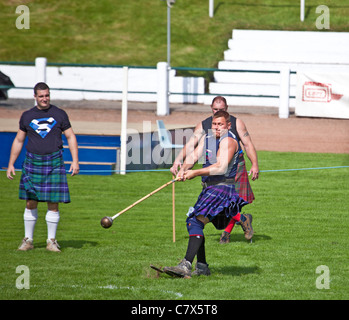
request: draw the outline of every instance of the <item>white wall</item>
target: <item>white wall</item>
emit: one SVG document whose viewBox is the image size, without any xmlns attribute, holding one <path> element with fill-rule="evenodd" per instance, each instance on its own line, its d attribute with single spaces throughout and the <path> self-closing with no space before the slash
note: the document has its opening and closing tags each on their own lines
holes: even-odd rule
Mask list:
<svg viewBox="0 0 349 320">
<path fill-rule="evenodd" d="M 48 66 L 46 69 L 46 82 L 50 86 L 52 99 L 57 100 L 122 100 L 123 78 L 123 69 L 110 67 L 65 67 Z M 154 92 L 152 93 L 128 93 L 128 101 L 157 102 L 157 69 L 139 68 L 129 68 L 128 81 L 128 88 L 129 92 Z M 0 69 L 5 75 L 9 76 L 16 87 L 27 87 L 31 89 L 12 89 L 8 91 L 9 98 L 27 98 L 29 99 L 33 97 L 33 88 L 36 83 L 36 79 L 35 66 L 0 65 Z M 204 93 L 205 82 L 203 77 L 177 77 L 174 69 L 170 71 L 170 91 L 180 93 Z M 196 95 L 179 95 L 175 94 L 170 96 L 170 102 L 185 103 L 200 103 L 200 97 Z M 54 90 L 54 88 L 112 91 L 120 91 L 120 93 L 87 92 Z"/>
</svg>

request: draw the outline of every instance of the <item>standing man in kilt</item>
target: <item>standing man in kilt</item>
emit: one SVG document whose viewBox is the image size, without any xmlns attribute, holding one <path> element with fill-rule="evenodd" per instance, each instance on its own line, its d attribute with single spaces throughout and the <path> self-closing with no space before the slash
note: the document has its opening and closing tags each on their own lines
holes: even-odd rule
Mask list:
<svg viewBox="0 0 349 320">
<path fill-rule="evenodd" d="M 240 213 L 242 207 L 248 203 L 236 192 L 234 184 L 238 166 L 239 152 L 238 140 L 230 130 L 230 117 L 228 113 L 224 111 L 218 111 L 213 115 L 212 126 L 212 131 L 202 137 L 194 151 L 187 156 L 177 176 L 183 181 L 192 179 L 198 176 L 202 177 L 203 188 L 194 207 L 190 208 L 186 222 L 189 235 L 189 239 L 186 254 L 184 258 L 177 266 L 163 268 L 164 272 L 173 276 L 186 278 L 191 277 L 192 262 L 197 255 L 197 262 L 195 270 L 193 274 L 200 275 L 211 275 L 206 261 L 205 250 L 205 240 L 203 230 L 207 223 L 212 222 L 217 229 L 223 229 L 234 216 L 244 228 L 249 235 L 253 234 L 253 230 L 251 226 L 249 217 Z M 203 168 L 195 170 L 191 169 L 202 155 L 205 156 L 205 162 Z"/>
<path fill-rule="evenodd" d="M 65 111 L 50 104 L 50 93 L 49 88 L 46 83 L 40 82 L 34 86 L 34 97 L 36 101 L 36 106 L 24 112 L 20 119 L 18 132 L 13 142 L 7 172 L 7 176 L 10 180 L 14 180 L 15 171 L 14 164 L 18 157 L 23 147 L 26 137 L 28 137 L 28 142 L 26 148 L 26 156 L 23 165 L 19 188 L 19 198 L 27 201 L 24 213 L 24 218 L 25 236 L 18 250 L 25 251 L 33 249 L 33 234 L 38 215 L 38 202 L 47 202 L 47 207 L 46 218 L 48 235 L 46 249 L 50 251 L 60 252 L 59 246 L 56 240 L 56 230 L 60 219 L 59 208 L 59 203 L 70 203 L 70 197 L 63 157 L 63 150 L 62 133 L 65 134 L 73 160 L 69 171 L 73 176 L 79 173 L 78 152 L 78 147 L 76 137 L 72 129 L 68 116 Z"/>
<path fill-rule="evenodd" d="M 259 170 L 257 154 L 250 135 L 245 124 L 242 120 L 230 115 L 230 120 L 231 126 L 229 130 L 237 137 L 239 150 L 238 165 L 237 173 L 235 179 L 235 187 L 240 196 L 249 203 L 252 203 L 254 199 L 254 195 L 249 180 L 249 174 L 253 181 L 259 178 Z M 171 168 L 171 172 L 176 175 L 183 162 L 187 155 L 191 153 L 197 145 L 202 136 L 208 133 L 208 130 L 211 129 L 212 121 L 212 116 L 201 122 L 195 127 L 194 134 L 185 146 L 177 156 Z M 211 108 L 213 115 L 219 111 L 227 111 L 228 107 L 225 97 L 217 96 L 212 100 Z M 233 218 L 226 227 L 221 236 L 220 243 L 228 243 L 230 239 L 230 234 L 234 226 L 238 222 Z M 241 143 L 251 163 L 251 168 L 248 174 L 247 171 L 243 151 L 241 147 Z M 244 230 L 246 239 L 250 240 L 252 236 L 248 234 Z M 252 216 L 248 215 L 251 220 L 252 223 Z"/>
</svg>

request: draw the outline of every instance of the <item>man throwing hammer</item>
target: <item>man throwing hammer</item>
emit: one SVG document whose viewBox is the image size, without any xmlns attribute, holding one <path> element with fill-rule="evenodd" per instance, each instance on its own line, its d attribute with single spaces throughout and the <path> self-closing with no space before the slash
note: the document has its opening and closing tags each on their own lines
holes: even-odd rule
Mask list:
<svg viewBox="0 0 349 320">
<path fill-rule="evenodd" d="M 163 268 L 164 272 L 173 276 L 187 278 L 191 277 L 192 263 L 196 255 L 197 257 L 197 262 L 195 270 L 192 274 L 201 275 L 210 275 L 205 253 L 205 240 L 203 231 L 206 224 L 212 222 L 217 229 L 223 229 L 234 216 L 244 228 L 250 237 L 253 233 L 249 216 L 240 213 L 242 207 L 249 203 L 239 196 L 235 189 L 235 177 L 237 173 L 239 150 L 237 138 L 228 130 L 230 127 L 230 117 L 228 113 L 224 111 L 218 111 L 213 115 L 212 124 L 212 131 L 210 130 L 208 134 L 202 137 L 194 151 L 187 156 L 177 176 L 183 181 L 192 179 L 198 176 L 202 177 L 203 188 L 194 207 L 189 210 L 187 221 L 187 228 L 189 235 L 189 239 L 186 254 L 184 258 L 177 266 Z M 190 170 L 194 165 L 203 154 L 206 160 L 202 169 Z"/>
<path fill-rule="evenodd" d="M 239 152 L 238 163 L 235 185 L 236 190 L 243 199 L 250 203 L 254 200 L 254 195 L 250 184 L 248 175 L 250 175 L 252 180 L 258 180 L 259 170 L 257 154 L 250 135 L 245 124 L 242 120 L 230 115 L 230 122 L 231 126 L 229 130 L 235 135 L 238 141 Z M 178 155 L 175 160 L 170 170 L 175 175 L 176 175 L 184 160 L 194 149 L 197 145 L 198 141 L 211 129 L 212 120 L 212 116 L 197 124 L 195 128 L 194 133 L 188 142 Z M 214 114 L 219 111 L 227 111 L 228 107 L 225 97 L 217 96 L 213 100 L 211 106 L 212 113 Z M 220 243 L 228 243 L 230 239 L 230 234 L 236 222 L 238 222 L 233 218 L 226 227 L 221 236 Z M 240 145 L 242 144 L 248 157 L 251 162 L 251 168 L 249 174 L 247 173 L 246 168 L 243 151 Z M 246 240 L 250 240 L 250 236 L 245 233 Z"/>
</svg>

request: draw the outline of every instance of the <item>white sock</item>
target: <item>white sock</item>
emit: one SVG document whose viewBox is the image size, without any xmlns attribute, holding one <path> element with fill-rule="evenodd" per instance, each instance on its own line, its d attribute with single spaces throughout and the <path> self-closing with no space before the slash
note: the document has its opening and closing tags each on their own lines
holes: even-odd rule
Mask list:
<svg viewBox="0 0 349 320">
<path fill-rule="evenodd" d="M 25 208 L 24 215 L 24 222 L 25 234 L 25 238 L 27 238 L 31 240 L 33 240 L 33 235 L 38 215 L 38 210 L 36 209 L 29 209 Z"/>
<path fill-rule="evenodd" d="M 56 234 L 58 223 L 60 219 L 59 211 L 52 211 L 48 210 L 46 214 L 46 219 L 48 235 L 47 238 L 50 239 L 56 239 Z"/>
</svg>

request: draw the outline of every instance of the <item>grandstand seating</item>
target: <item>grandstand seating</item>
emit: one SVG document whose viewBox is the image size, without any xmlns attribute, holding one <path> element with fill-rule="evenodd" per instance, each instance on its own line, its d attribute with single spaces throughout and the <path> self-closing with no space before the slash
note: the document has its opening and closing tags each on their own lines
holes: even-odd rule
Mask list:
<svg viewBox="0 0 349 320">
<path fill-rule="evenodd" d="M 349 33 L 339 32 L 274 31 L 256 30 L 238 30 L 234 29 L 231 38 L 228 42 L 228 49 L 224 53 L 224 61 L 219 62 L 218 69 L 227 70 L 241 70 L 241 72 L 214 72 L 214 82 L 209 83 L 209 93 L 214 94 L 225 94 L 229 105 L 279 106 L 280 78 L 280 73 L 267 73 L 263 71 L 280 71 L 281 68 L 286 67 L 290 69 L 290 107 L 295 106 L 296 78 L 296 71 L 305 68 L 319 71 L 329 70 L 334 71 L 349 72 Z M 229 94 L 236 95 L 257 95 L 270 96 L 266 98 L 254 97 L 229 96 Z M 206 99 L 205 103 L 209 104 L 212 97 Z"/>
</svg>

